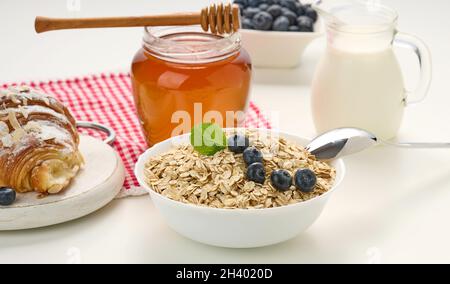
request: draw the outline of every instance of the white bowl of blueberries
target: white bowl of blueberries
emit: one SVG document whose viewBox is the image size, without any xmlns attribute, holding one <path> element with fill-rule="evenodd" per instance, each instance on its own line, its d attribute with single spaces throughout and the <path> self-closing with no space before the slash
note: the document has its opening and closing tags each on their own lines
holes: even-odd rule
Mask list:
<svg viewBox="0 0 450 284">
<path fill-rule="evenodd" d="M 310 4 L 304 4 L 297 0 L 234 0 L 234 3 L 240 6 L 242 21 L 241 37 L 244 48 L 248 51 L 252 59 L 253 65 L 257 67 L 282 68 L 292 68 L 299 65 L 304 51 L 311 41 L 323 35 L 322 27 L 317 12 L 312 8 Z"/>
</svg>

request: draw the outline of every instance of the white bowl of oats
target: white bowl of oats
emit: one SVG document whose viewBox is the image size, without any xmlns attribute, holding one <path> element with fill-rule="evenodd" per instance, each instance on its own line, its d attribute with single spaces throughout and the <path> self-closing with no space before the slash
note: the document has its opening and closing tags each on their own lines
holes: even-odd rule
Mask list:
<svg viewBox="0 0 450 284">
<path fill-rule="evenodd" d="M 148 190 L 155 206 L 171 228 L 187 238 L 210 245 L 233 248 L 247 248 L 271 245 L 291 239 L 303 232 L 318 218 L 332 193 L 337 189 L 345 174 L 345 167 L 341 159 L 327 163 L 318 161 L 301 146 L 308 143 L 308 139 L 285 133 L 259 129 L 251 130 L 226 130 L 228 134 L 237 131 L 250 137 L 250 146 L 259 149 L 263 155 L 263 162 L 267 177 L 262 184 L 247 180 L 246 167 L 242 154 L 236 154 L 225 148 L 212 156 L 206 156 L 196 152 L 190 144 L 190 134 L 174 137 L 155 145 L 140 156 L 135 168 L 135 174 L 141 186 Z M 284 169 L 294 176 L 296 169 L 308 168 L 316 174 L 317 182 L 313 192 L 304 193 L 293 184 L 288 190 L 282 191 L 275 189 L 271 182 L 270 173 L 277 169 Z"/>
</svg>

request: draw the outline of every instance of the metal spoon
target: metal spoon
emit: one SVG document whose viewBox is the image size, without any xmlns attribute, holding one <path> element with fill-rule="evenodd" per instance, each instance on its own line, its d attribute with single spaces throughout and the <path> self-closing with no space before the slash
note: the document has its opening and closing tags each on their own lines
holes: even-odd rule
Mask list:
<svg viewBox="0 0 450 284">
<path fill-rule="evenodd" d="M 383 141 L 379 139 L 373 134 L 365 130 L 356 128 L 337 128 L 324 133 L 313 139 L 306 148 L 310 152 L 319 160 L 328 160 L 356 153 L 371 147 L 377 144 L 381 144 L 403 148 L 414 148 L 418 149 L 431 148 L 450 148 L 450 143 L 418 142 L 410 142 L 398 143 L 387 141 Z"/>
</svg>

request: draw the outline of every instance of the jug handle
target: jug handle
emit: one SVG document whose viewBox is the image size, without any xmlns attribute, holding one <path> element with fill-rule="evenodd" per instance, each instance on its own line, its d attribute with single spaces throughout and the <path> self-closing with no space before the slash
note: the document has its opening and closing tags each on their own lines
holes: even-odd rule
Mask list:
<svg viewBox="0 0 450 284">
<path fill-rule="evenodd" d="M 404 99 L 405 105 L 410 105 L 422 102 L 427 95 L 430 87 L 432 76 L 432 66 L 431 53 L 428 47 L 422 40 L 417 37 L 413 35 L 401 32 L 396 31 L 394 42 L 394 45 L 400 47 L 405 48 L 412 49 L 417 56 L 419 61 L 420 69 L 420 80 L 418 85 L 414 91 L 406 91 L 406 95 Z M 411 99 L 412 96 L 415 99 Z"/>
</svg>

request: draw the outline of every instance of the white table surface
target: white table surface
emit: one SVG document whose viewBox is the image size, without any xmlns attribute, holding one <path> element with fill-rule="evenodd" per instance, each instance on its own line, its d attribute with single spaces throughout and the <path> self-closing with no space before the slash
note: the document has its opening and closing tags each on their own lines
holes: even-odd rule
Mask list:
<svg viewBox="0 0 450 284">
<path fill-rule="evenodd" d="M 389 148 L 376 148 L 345 159 L 348 173 L 341 188 L 332 198 L 319 220 L 306 232 L 293 240 L 274 246 L 255 249 L 224 249 L 203 245 L 181 237 L 166 226 L 148 196 L 117 200 L 98 212 L 79 220 L 56 226 L 28 231 L 0 232 L 0 263 L 17 262 L 95 263 L 100 262 L 191 263 L 343 263 L 450 262 L 450 150 L 401 150 Z M 36 35 L 33 30 L 34 15 L 73 17 L 103 15 L 124 15 L 192 9 L 196 10 L 209 1 L 181 0 L 164 1 L 150 0 L 116 1 L 100 0 L 81 0 L 81 9 L 67 9 L 66 0 L 1 0 L 0 5 L 0 82 L 7 82 L 81 75 L 104 71 L 127 70 L 134 52 L 140 45 L 141 29 L 129 29 L 65 31 Z M 449 87 L 450 57 L 449 16 L 450 2 L 446 0 L 423 1 L 386 0 L 382 2 L 398 9 L 400 16 L 399 29 L 416 34 L 427 42 L 432 52 L 434 61 L 434 78 L 429 98 L 423 103 L 407 110 L 399 137 L 400 140 L 421 140 L 450 141 Z M 309 84 L 317 61 L 323 48 L 324 40 L 319 40 L 310 46 L 299 69 L 289 70 L 255 70 L 255 76 L 252 97 L 263 109 L 280 113 L 280 129 L 311 137 L 314 133 L 309 107 Z M 408 52 L 399 52 L 408 86 L 413 87 L 417 76 L 417 64 Z"/>
</svg>

